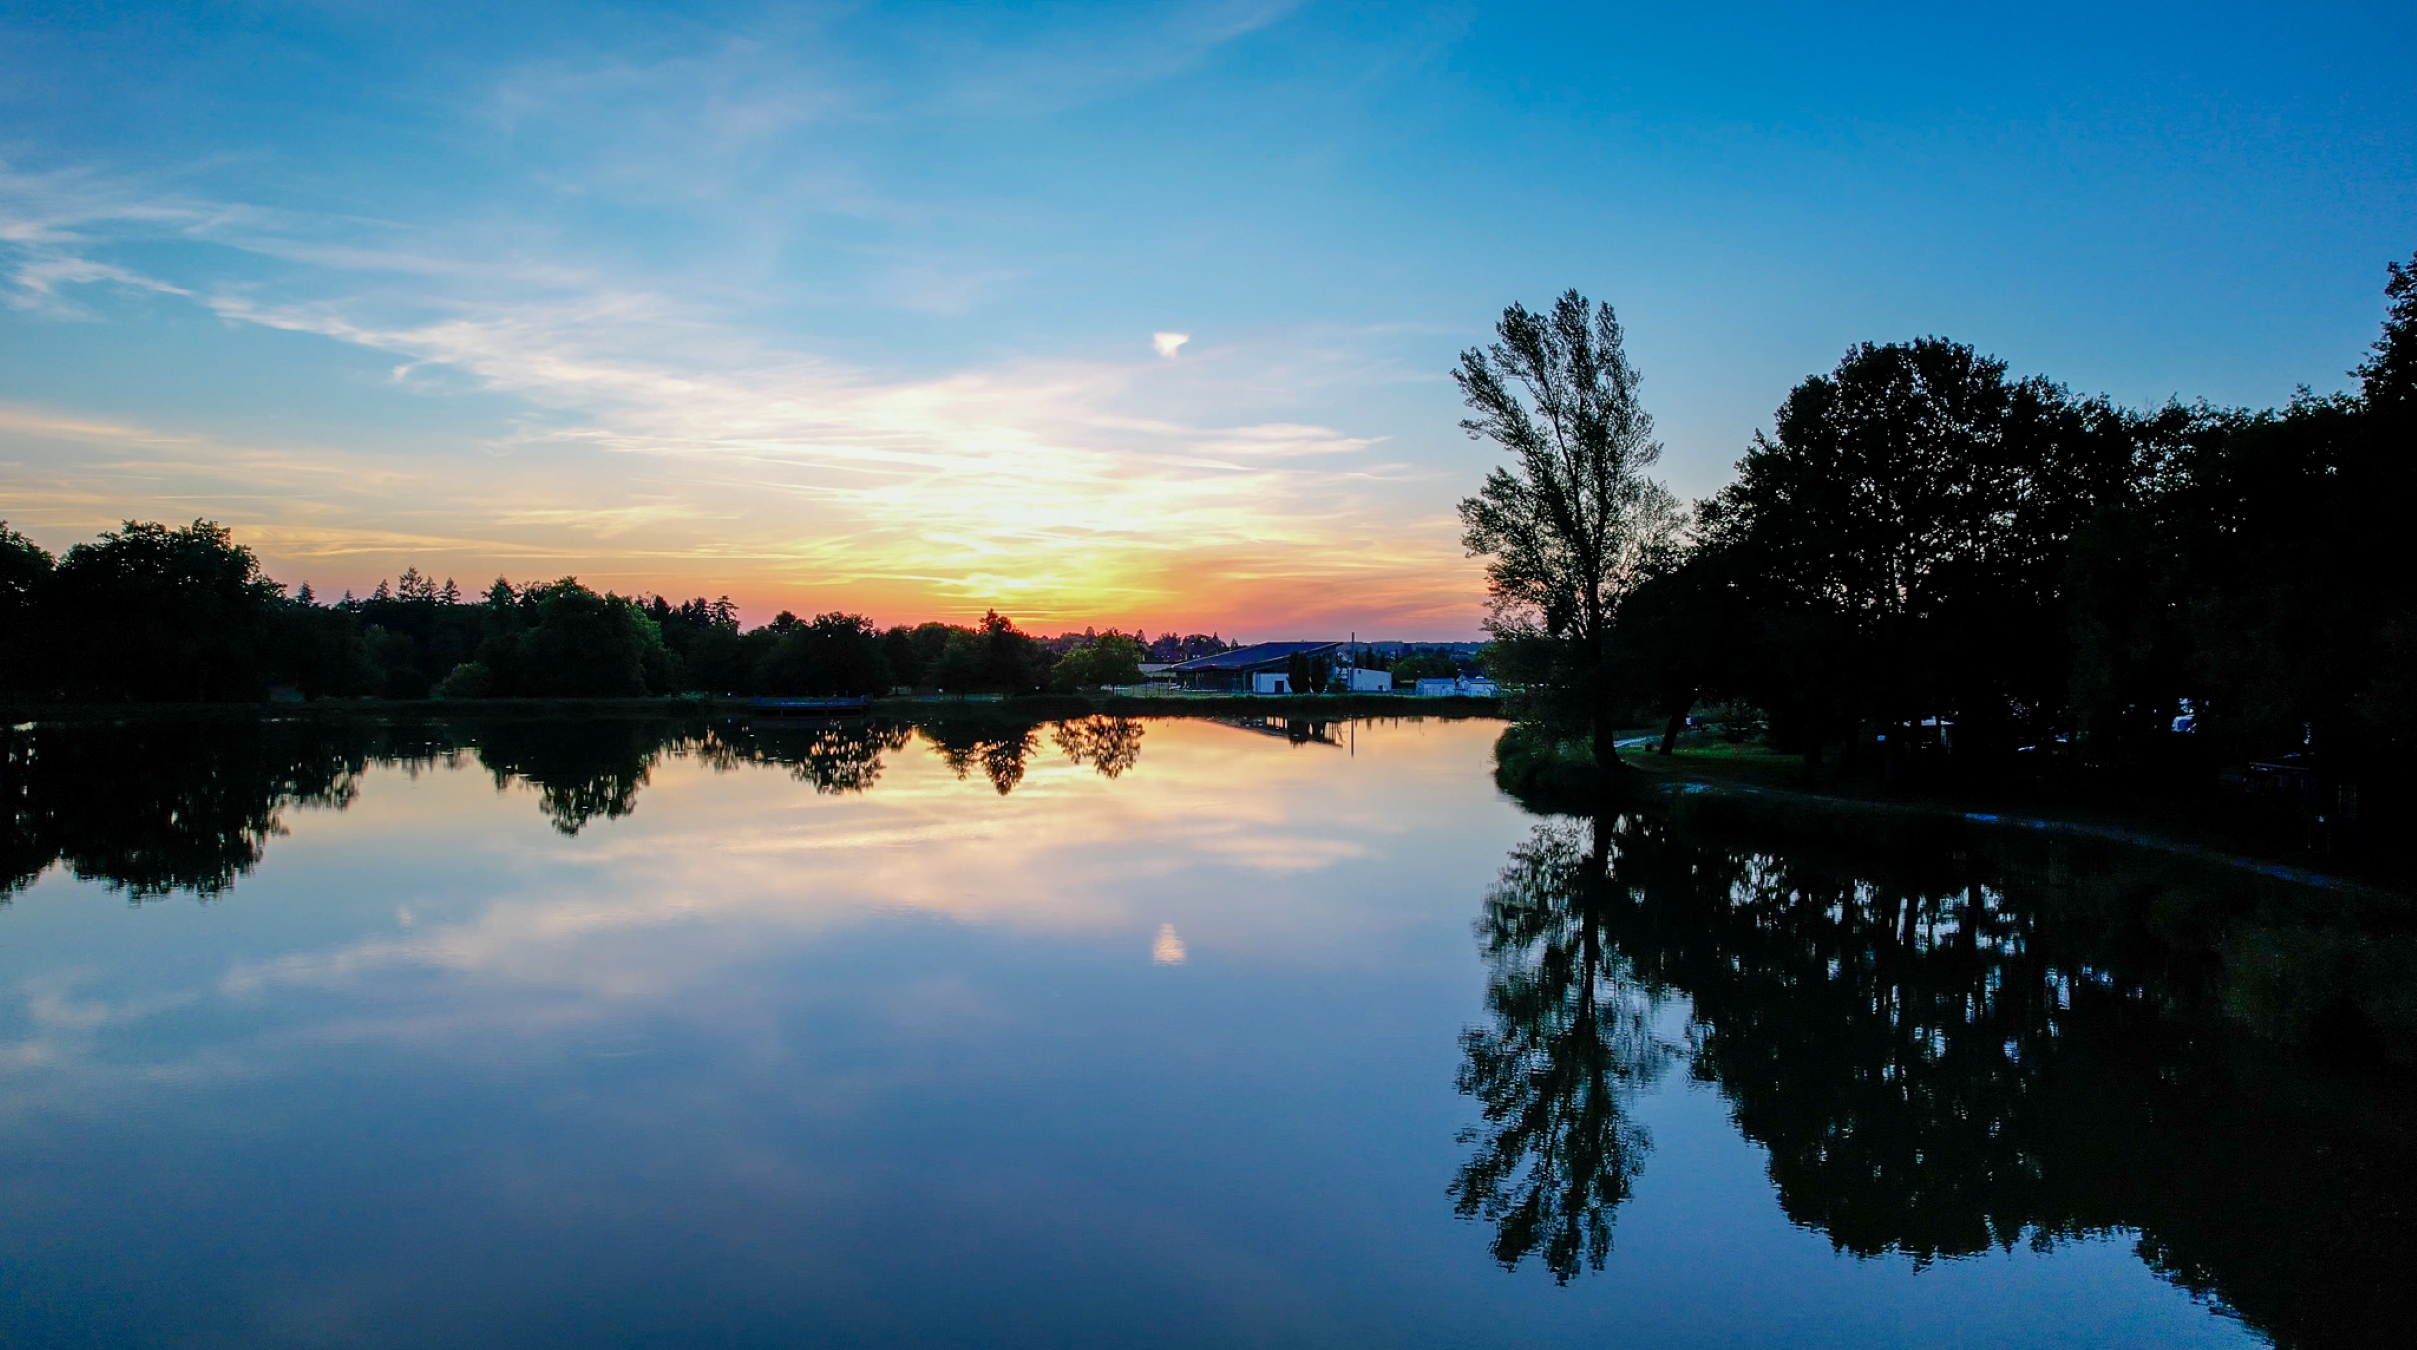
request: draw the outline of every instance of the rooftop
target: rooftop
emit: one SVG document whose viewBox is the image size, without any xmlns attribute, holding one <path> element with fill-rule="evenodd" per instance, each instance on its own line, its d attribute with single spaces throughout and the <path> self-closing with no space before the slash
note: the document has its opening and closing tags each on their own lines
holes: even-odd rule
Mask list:
<svg viewBox="0 0 2417 1350">
<path fill-rule="evenodd" d="M 1243 670 L 1262 665 L 1287 661 L 1295 653 L 1312 654 L 1333 650 L 1343 644 L 1333 641 L 1260 642 L 1259 643 L 1178 663 L 1168 668 L 1175 672 L 1187 672 L 1221 670 Z"/>
</svg>

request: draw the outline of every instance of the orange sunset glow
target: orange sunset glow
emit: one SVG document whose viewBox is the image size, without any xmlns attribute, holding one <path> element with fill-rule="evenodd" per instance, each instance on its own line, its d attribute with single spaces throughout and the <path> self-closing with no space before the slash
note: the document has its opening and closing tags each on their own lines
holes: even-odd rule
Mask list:
<svg viewBox="0 0 2417 1350">
<path fill-rule="evenodd" d="M 885 623 L 966 619 L 994 607 L 1036 630 L 1133 625 L 1270 636 L 1331 630 L 1457 636 L 1478 631 L 1482 585 L 1457 546 L 1454 475 L 1407 463 L 1380 441 L 1284 421 L 1227 426 L 1129 412 L 1153 393 L 1192 399 L 1222 371 L 1183 389 L 1163 363 L 1030 366 L 1005 375 L 886 386 L 832 380 L 807 366 L 735 376 L 676 376 L 634 365 L 451 351 L 495 383 L 541 395 L 559 391 L 568 367 L 598 417 L 587 425 L 524 428 L 509 437 L 454 450 L 280 443 L 52 414 L 20 405 L 0 410 L 0 430 L 25 467 L 11 507 L 18 525 L 61 547 L 132 516 L 176 521 L 205 516 L 228 524 L 280 583 L 362 591 L 410 566 L 475 589 L 499 574 L 521 581 L 570 575 L 623 593 L 728 594 L 757 622 L 777 611 L 856 610 Z"/>
</svg>

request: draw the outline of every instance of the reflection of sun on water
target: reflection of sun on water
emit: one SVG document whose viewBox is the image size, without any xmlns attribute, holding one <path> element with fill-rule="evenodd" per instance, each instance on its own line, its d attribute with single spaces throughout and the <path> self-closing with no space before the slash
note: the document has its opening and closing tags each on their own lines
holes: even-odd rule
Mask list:
<svg viewBox="0 0 2417 1350">
<path fill-rule="evenodd" d="M 1162 924 L 1152 948 L 1153 961 L 1162 964 L 1182 964 L 1186 958 L 1186 949 L 1173 924 Z"/>
</svg>

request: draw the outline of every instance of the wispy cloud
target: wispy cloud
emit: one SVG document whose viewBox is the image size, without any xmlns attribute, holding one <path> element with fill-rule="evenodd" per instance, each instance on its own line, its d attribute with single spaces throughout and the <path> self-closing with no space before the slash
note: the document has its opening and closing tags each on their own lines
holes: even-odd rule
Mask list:
<svg viewBox="0 0 2417 1350">
<path fill-rule="evenodd" d="M 1137 4 L 1074 29 L 1046 28 L 1020 41 L 1003 41 L 992 31 L 936 30 L 925 39 L 934 57 L 947 60 L 961 74 L 934 82 L 931 101 L 984 113 L 1035 116 L 1130 94 L 1195 68 L 1218 49 L 1271 27 L 1302 7 L 1303 0 L 1211 0 L 1207 3 Z"/>
<path fill-rule="evenodd" d="M 17 519 L 64 532 L 135 514 L 212 514 L 239 526 L 284 579 L 367 583 L 382 568 L 549 570 L 628 586 L 727 588 L 750 606 L 849 604 L 897 620 L 1008 605 L 1029 622 L 1168 620 L 1313 626 L 1372 595 L 1452 630 L 1474 626 L 1466 564 L 1432 521 L 1437 485 L 1379 434 L 1335 423 L 1317 390 L 1403 378 L 1358 344 L 1291 330 L 1230 333 L 1205 352 L 1184 333 L 1155 333 L 1154 351 L 989 352 L 884 369 L 848 340 L 776 321 L 813 283 L 768 281 L 795 213 L 851 216 L 893 232 L 858 248 L 849 284 L 877 286 L 889 311 L 952 323 L 1025 285 L 1025 272 L 977 251 L 915 244 L 937 205 L 878 192 L 851 165 L 847 134 L 921 116 L 1033 116 L 1170 77 L 1285 16 L 1286 2 L 1142 7 L 1070 39 L 961 26 L 909 38 L 950 52 L 936 77 L 901 86 L 846 61 L 825 10 L 687 39 L 525 59 L 479 77 L 475 116 L 491 155 L 528 155 L 511 191 L 625 204 L 709 203 L 717 233 L 705 258 L 564 234 L 541 209 L 463 209 L 423 222 L 301 205 L 214 198 L 137 173 L 0 171 L 0 273 L 10 305 L 62 316 L 100 313 L 111 295 L 142 291 L 240 326 L 304 334 L 379 354 L 394 394 L 500 393 L 520 410 L 478 434 L 396 451 L 277 433 L 191 435 L 163 414 L 92 416 L 45 404 L 0 414 L 0 473 Z M 1335 579 L 1379 582 L 1345 597 Z"/>
</svg>

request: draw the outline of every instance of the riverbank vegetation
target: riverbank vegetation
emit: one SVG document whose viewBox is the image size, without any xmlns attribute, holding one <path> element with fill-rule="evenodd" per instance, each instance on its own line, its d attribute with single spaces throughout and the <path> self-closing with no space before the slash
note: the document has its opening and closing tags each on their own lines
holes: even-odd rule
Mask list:
<svg viewBox="0 0 2417 1350">
<path fill-rule="evenodd" d="M 1508 752 L 1549 746 L 1563 774 L 1573 744 L 1607 768 L 1619 759 L 1608 728 L 1651 722 L 1671 750 L 1691 715 L 1717 704 L 1814 775 L 1971 784 L 2087 781 L 2135 792 L 2196 792 L 2218 785 L 2275 798 L 2320 826 L 2327 847 L 2385 838 L 2410 816 L 2405 766 L 2417 743 L 2417 580 L 2397 536 L 2417 498 L 2417 263 L 2389 268 L 2386 321 L 2350 392 L 2257 411 L 2173 402 L 2150 410 L 2119 407 L 1942 338 L 1862 345 L 1792 389 L 1727 486 L 1672 523 L 1641 476 L 1656 454 L 1610 311 L 1568 294 L 1550 317 L 1506 310 L 1496 347 L 1462 358 L 1471 430 L 1512 455 L 1463 508 L 1467 546 L 1489 563 L 1497 676 L 1527 686 L 1515 710 L 1531 727 Z M 1517 411 L 1476 375 L 1509 354 L 1524 377 Z"/>
<path fill-rule="evenodd" d="M 280 690 L 294 698 L 628 698 L 684 692 L 753 695 L 854 696 L 913 689 L 1020 695 L 1138 683 L 1142 660 L 1179 660 L 1227 649 L 1216 634 L 1143 636 L 1110 630 L 1041 638 L 993 611 L 973 627 L 931 622 L 882 630 L 863 616 L 832 611 L 808 619 L 784 612 L 765 625 L 744 629 L 730 601 L 602 594 L 572 578 L 516 586 L 500 578 L 476 597 L 412 570 L 363 599 L 320 600 L 306 583 L 292 594 L 263 574 L 256 556 L 216 523 L 198 520 L 185 527 L 132 521 L 56 558 L 0 521 L 0 700 L 24 703 L 257 702 Z"/>
</svg>

